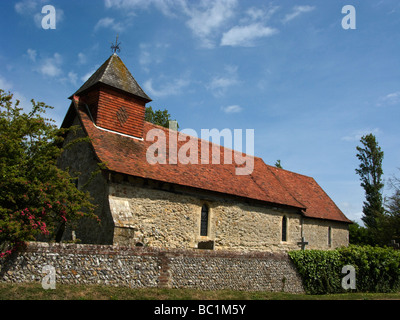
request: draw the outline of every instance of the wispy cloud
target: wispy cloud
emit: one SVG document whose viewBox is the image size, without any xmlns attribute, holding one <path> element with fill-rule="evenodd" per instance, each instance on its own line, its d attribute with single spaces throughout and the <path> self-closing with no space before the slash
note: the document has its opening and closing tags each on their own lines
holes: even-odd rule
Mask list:
<svg viewBox="0 0 400 320">
<path fill-rule="evenodd" d="M 14 6 L 15 11 L 19 14 L 26 17 L 31 17 L 34 23 L 38 28 L 42 28 L 42 20 L 45 15 L 42 12 L 42 6 L 49 4 L 47 0 L 25 0 L 21 1 L 18 1 Z M 64 20 L 64 12 L 60 7 L 55 7 L 56 11 L 56 19 L 57 25 Z"/>
<path fill-rule="evenodd" d="M 84 53 L 80 52 L 82 53 L 78 53 L 78 64 L 81 64 L 82 65 L 87 63 L 87 57 Z"/>
<path fill-rule="evenodd" d="M 266 9 L 265 8 L 251 7 L 245 11 L 243 17 L 239 20 L 239 24 L 232 27 L 226 32 L 223 33 L 220 44 L 222 46 L 241 46 L 248 47 L 255 46 L 258 39 L 269 37 L 278 33 L 278 29 L 269 26 L 268 24 L 270 19 L 280 7 L 272 6 Z"/>
<path fill-rule="evenodd" d="M 27 51 L 27 56 L 32 62 L 36 62 L 37 53 L 36 50 L 30 49 L 30 47 Z"/>
<path fill-rule="evenodd" d="M 398 91 L 396 92 L 390 93 L 378 99 L 377 106 L 379 107 L 391 105 L 396 105 L 400 104 L 400 91 Z"/>
<path fill-rule="evenodd" d="M 145 82 L 143 88 L 144 86 L 145 91 L 151 96 L 158 97 L 164 97 L 168 96 L 179 95 L 183 93 L 183 89 L 188 86 L 189 86 L 190 82 L 190 80 L 186 78 L 182 78 L 180 79 L 176 79 L 173 81 L 163 81 L 163 85 L 162 85 L 157 88 L 154 86 L 154 82 L 153 79 L 150 79 Z"/>
<path fill-rule="evenodd" d="M 163 57 L 166 49 L 169 48 L 169 44 L 165 43 L 154 43 L 156 44 L 141 43 L 139 46 L 140 50 L 139 59 L 139 63 L 143 69 L 147 72 L 149 72 L 149 67 L 150 65 L 159 64 L 163 61 Z"/>
<path fill-rule="evenodd" d="M 375 128 L 373 129 L 368 129 L 356 130 L 351 133 L 348 135 L 342 137 L 341 140 L 349 142 L 358 141 L 364 136 L 371 133 L 375 135 L 381 134 L 382 132 L 379 128 Z"/>
<path fill-rule="evenodd" d="M 292 12 L 284 16 L 283 23 L 286 23 L 305 13 L 311 12 L 311 11 L 315 10 L 315 6 L 304 5 L 304 6 L 294 6 Z"/>
<path fill-rule="evenodd" d="M 221 46 L 242 46 L 249 47 L 255 45 L 255 40 L 260 38 L 269 37 L 279 32 L 277 29 L 261 25 L 260 23 L 256 23 L 251 25 L 243 26 L 236 26 L 231 29 L 227 32 L 223 34 L 221 42 Z"/>
<path fill-rule="evenodd" d="M 229 65 L 230 66 L 225 66 L 224 71 L 221 75 L 214 76 L 211 80 L 206 86 L 207 89 L 211 90 L 214 95 L 217 96 L 221 96 L 225 94 L 227 89 L 231 87 L 239 84 L 238 74 L 238 67 Z"/>
<path fill-rule="evenodd" d="M 60 76 L 62 73 L 61 64 L 62 66 L 62 57 L 59 53 L 55 53 L 53 56 L 41 59 L 38 61 L 38 65 L 33 69 L 38 72 L 44 76 L 52 78 Z"/>
<path fill-rule="evenodd" d="M 222 27 L 234 16 L 235 10 L 238 4 L 238 0 L 219 0 L 217 1 L 201 1 L 201 5 L 197 7 L 186 7 L 185 11 L 189 18 L 186 24 L 191 30 L 194 35 L 199 38 L 201 42 L 200 44 L 205 47 L 215 47 L 215 36 L 220 33 Z"/>
<path fill-rule="evenodd" d="M 40 4 L 44 5 L 45 0 L 24 0 L 22 1 L 18 1 L 14 6 L 16 12 L 21 15 L 31 15 L 38 11 L 38 8 Z"/>
<path fill-rule="evenodd" d="M 94 31 L 98 32 L 97 31 L 103 28 L 108 28 L 113 30 L 117 32 L 121 32 L 125 29 L 123 24 L 120 22 L 115 22 L 115 20 L 114 18 L 106 17 L 101 19 L 97 22 L 97 23 L 94 28 Z"/>
<path fill-rule="evenodd" d="M 238 105 L 230 105 L 232 106 L 223 107 L 221 108 L 224 113 L 229 114 L 235 113 L 239 113 L 244 109 Z"/>
<path fill-rule="evenodd" d="M 195 1 L 179 0 L 105 0 L 105 4 L 106 8 L 116 8 L 125 12 L 130 15 L 135 14 L 136 11 L 148 9 L 151 5 L 168 17 L 184 17 L 185 23 L 192 33 L 199 41 L 200 46 L 211 48 L 215 47 L 218 42 L 217 40 L 229 20 L 234 17 L 236 8 L 238 7 L 238 0 L 216 0 L 212 1 L 206 0 Z M 110 25 L 110 21 L 104 21 Z"/>
<path fill-rule="evenodd" d="M 175 12 L 177 8 L 180 8 L 186 5 L 186 0 L 105 0 L 104 2 L 106 8 L 116 8 L 128 12 L 131 16 L 137 9 L 147 9 L 151 6 L 153 6 L 164 14 L 168 16 L 176 16 Z"/>
</svg>

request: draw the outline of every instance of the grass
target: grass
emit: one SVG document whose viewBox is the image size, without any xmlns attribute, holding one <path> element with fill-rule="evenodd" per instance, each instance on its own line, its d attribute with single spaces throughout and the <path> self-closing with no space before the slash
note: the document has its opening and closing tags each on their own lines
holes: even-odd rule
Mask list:
<svg viewBox="0 0 400 320">
<path fill-rule="evenodd" d="M 400 300 L 400 293 L 351 293 L 328 295 L 314 295 L 264 292 L 251 292 L 224 290 L 218 291 L 205 291 L 190 289 L 163 289 L 157 288 L 135 289 L 120 287 L 102 286 L 86 285 L 69 285 L 57 284 L 56 290 L 44 290 L 39 283 L 22 284 L 0 283 L 0 300 Z"/>
</svg>

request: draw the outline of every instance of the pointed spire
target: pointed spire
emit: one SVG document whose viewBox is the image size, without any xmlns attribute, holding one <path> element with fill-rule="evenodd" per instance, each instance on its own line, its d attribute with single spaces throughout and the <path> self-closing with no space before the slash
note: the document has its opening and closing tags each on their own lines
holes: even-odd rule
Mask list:
<svg viewBox="0 0 400 320">
<path fill-rule="evenodd" d="M 136 81 L 120 58 L 116 53 L 113 53 L 93 75 L 78 89 L 73 96 L 76 95 L 78 96 L 90 88 L 100 83 L 105 84 L 123 91 L 134 95 L 148 102 L 152 101 L 150 97 L 146 94 Z"/>
</svg>

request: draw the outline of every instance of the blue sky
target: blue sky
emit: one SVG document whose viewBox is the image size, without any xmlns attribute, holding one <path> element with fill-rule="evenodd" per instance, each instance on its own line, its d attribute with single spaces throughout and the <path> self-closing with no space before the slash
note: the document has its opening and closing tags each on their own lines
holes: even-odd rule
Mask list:
<svg viewBox="0 0 400 320">
<path fill-rule="evenodd" d="M 110 46 L 118 33 L 121 46 L 119 55 L 144 90 L 154 100 L 149 104 L 154 108 L 168 109 L 182 128 L 191 128 L 200 133 L 200 129 L 255 129 L 255 154 L 272 166 L 279 158 L 285 169 L 313 177 L 350 219 L 360 222 L 364 193 L 354 169 L 358 167 L 355 148 L 363 134 L 374 133 L 385 154 L 383 167 L 386 180 L 395 174 L 399 177 L 400 157 L 400 2 L 396 0 L 336 0 L 314 1 L 282 0 L 278 1 L 240 0 L 195 1 L 189 0 L 36 0 L 4 1 L 0 3 L 0 33 L 2 41 L 0 49 L 0 88 L 10 90 L 28 107 L 32 98 L 55 107 L 49 115 L 60 125 L 70 104 L 68 99 L 111 54 Z M 56 10 L 56 29 L 43 29 L 41 22 L 45 15 L 41 13 L 44 5 L 53 5 Z M 342 26 L 344 5 L 353 5 L 356 10 L 356 29 L 345 30 Z M 390 196 L 391 190 L 385 187 L 384 194 Z"/>
</svg>

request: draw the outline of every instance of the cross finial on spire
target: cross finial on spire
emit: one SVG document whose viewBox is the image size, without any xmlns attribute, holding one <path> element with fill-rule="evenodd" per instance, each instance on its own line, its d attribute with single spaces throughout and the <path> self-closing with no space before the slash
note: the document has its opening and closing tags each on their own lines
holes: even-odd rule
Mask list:
<svg viewBox="0 0 400 320">
<path fill-rule="evenodd" d="M 120 44 L 122 43 L 118 43 L 118 40 L 119 36 L 117 35 L 115 44 L 112 43 L 111 48 L 111 49 L 113 52 L 114 53 L 118 52 L 119 54 L 120 50 Z"/>
</svg>

